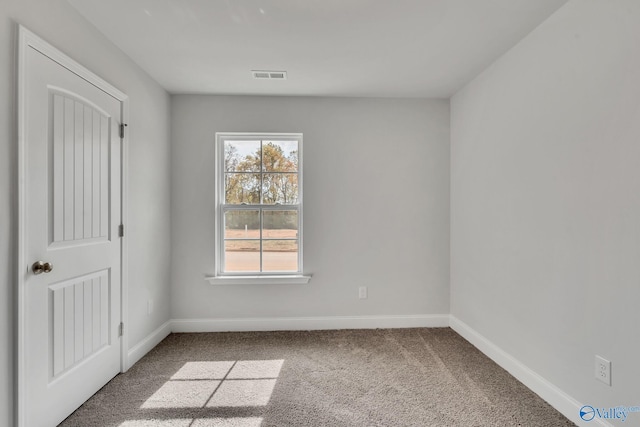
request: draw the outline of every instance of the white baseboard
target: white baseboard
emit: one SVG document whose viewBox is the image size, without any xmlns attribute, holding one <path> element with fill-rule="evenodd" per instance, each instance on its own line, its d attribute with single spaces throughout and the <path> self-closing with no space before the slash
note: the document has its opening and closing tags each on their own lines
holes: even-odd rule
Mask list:
<svg viewBox="0 0 640 427">
<path fill-rule="evenodd" d="M 450 327 L 500 366 L 507 371 L 570 420 L 580 426 L 614 427 L 609 423 L 597 417 L 588 423 L 580 418 L 579 411 L 583 405 L 516 359 L 473 329 L 451 314 L 450 319 Z"/>
<path fill-rule="evenodd" d="M 131 367 L 145 355 L 150 351 L 172 332 L 172 326 L 171 319 L 159 327 L 128 351 L 127 360 L 127 370 Z"/>
<path fill-rule="evenodd" d="M 295 317 L 273 318 L 239 318 L 203 319 L 172 319 L 172 332 L 220 332 L 243 331 L 267 331 L 300 330 L 356 329 L 393 328 L 428 327 L 449 327 L 449 314 L 441 315 L 399 315 L 377 316 L 342 316 L 320 317 Z"/>
<path fill-rule="evenodd" d="M 449 315 L 398 315 L 396 316 L 356 316 L 271 318 L 179 319 L 170 320 L 166 322 L 129 350 L 127 356 L 127 370 L 157 345 L 172 332 L 216 332 L 249 331 L 304 330 L 339 329 L 403 328 L 420 327 L 449 327 Z"/>
</svg>

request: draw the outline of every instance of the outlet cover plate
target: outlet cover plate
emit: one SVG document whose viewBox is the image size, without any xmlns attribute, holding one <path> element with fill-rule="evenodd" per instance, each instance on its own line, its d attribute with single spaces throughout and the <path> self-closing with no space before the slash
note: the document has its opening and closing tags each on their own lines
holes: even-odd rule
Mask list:
<svg viewBox="0 0 640 427">
<path fill-rule="evenodd" d="M 595 377 L 599 380 L 608 385 L 611 386 L 611 362 L 605 359 L 600 356 L 596 355 L 595 360 Z"/>
</svg>

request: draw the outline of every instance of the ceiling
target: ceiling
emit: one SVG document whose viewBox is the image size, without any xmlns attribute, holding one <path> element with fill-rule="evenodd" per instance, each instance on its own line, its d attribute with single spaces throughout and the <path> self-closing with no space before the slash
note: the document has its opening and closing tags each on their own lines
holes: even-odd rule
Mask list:
<svg viewBox="0 0 640 427">
<path fill-rule="evenodd" d="M 567 0 L 108 0 L 68 0 L 74 7 L 166 89 L 171 93 L 286 95 L 412 97 L 448 98 L 557 10 Z M 254 80 L 251 70 L 283 70 L 288 72 L 287 80 Z"/>
</svg>

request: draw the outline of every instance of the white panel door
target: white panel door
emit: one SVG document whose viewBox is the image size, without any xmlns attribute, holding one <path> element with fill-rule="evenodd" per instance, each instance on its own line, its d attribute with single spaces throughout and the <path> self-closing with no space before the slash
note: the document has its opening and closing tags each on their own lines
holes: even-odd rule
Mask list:
<svg viewBox="0 0 640 427">
<path fill-rule="evenodd" d="M 121 244 L 118 232 L 121 216 L 121 142 L 119 131 L 121 120 L 121 102 L 30 46 L 24 56 L 25 74 L 24 112 L 26 120 L 24 140 L 25 188 L 24 234 L 26 265 L 24 284 L 24 424 L 28 427 L 55 426 L 65 418 L 120 371 L 121 340 L 119 333 L 121 314 Z"/>
</svg>

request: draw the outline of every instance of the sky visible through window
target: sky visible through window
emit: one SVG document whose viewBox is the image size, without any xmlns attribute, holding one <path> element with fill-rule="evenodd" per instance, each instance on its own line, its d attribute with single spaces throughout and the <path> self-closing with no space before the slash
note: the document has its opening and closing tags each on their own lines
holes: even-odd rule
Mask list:
<svg viewBox="0 0 640 427">
<path fill-rule="evenodd" d="M 238 156 L 242 159 L 244 159 L 248 156 L 253 156 L 260 147 L 260 140 L 246 140 L 242 141 L 239 140 L 235 141 L 226 141 L 225 143 L 233 146 L 236 148 Z M 297 151 L 298 141 L 291 141 L 263 140 L 264 144 L 271 142 L 281 147 L 285 155 L 289 156 L 291 152 Z"/>
</svg>

